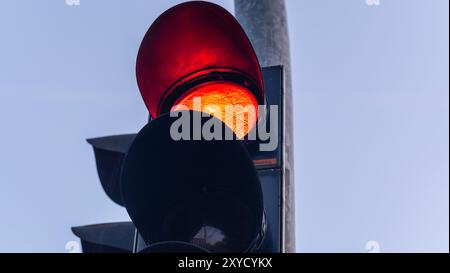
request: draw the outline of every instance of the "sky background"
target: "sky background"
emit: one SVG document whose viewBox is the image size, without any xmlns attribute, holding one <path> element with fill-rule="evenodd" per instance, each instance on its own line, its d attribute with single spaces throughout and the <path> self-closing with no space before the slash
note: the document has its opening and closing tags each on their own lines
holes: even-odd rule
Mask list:
<svg viewBox="0 0 450 273">
<path fill-rule="evenodd" d="M 449 2 L 445 0 L 380 0 L 380 5 L 368 5 L 365 0 L 287 0 L 288 18 L 293 72 L 296 196 L 296 242 L 298 252 L 367 252 L 366 243 L 375 240 L 381 252 L 449 251 Z M 0 206 L 0 252 L 66 252 L 66 243 L 78 240 L 70 231 L 70 226 L 128 220 L 126 211 L 109 200 L 98 181 L 93 151 L 84 139 L 99 136 L 137 132 L 146 123 L 147 113 L 135 82 L 135 58 L 143 35 L 157 16 L 180 1 L 157 1 L 81 0 L 79 6 L 67 6 L 64 0 L 8 0 L 0 4 Z M 232 0 L 215 1 L 233 13 Z"/>
</svg>

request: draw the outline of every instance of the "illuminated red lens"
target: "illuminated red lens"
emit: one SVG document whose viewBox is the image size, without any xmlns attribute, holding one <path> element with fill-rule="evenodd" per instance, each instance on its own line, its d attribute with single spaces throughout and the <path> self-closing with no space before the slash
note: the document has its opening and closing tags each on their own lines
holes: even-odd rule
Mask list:
<svg viewBox="0 0 450 273">
<path fill-rule="evenodd" d="M 236 136 L 240 139 L 244 138 L 255 125 L 258 117 L 258 104 L 253 94 L 247 89 L 237 84 L 229 82 L 210 82 L 196 87 L 186 93 L 186 95 L 177 101 L 171 111 L 180 110 L 187 107 L 188 109 L 207 113 L 219 119 L 232 129 Z"/>
</svg>

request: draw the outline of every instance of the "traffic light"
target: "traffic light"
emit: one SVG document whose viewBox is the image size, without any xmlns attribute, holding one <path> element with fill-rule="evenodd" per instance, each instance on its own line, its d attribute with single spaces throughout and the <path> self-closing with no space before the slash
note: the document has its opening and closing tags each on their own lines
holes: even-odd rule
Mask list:
<svg viewBox="0 0 450 273">
<path fill-rule="evenodd" d="M 140 92 L 151 117 L 150 121 L 136 135 L 114 136 L 88 140 L 94 148 L 99 176 L 106 193 L 116 203 L 126 208 L 136 229 L 133 239 L 133 252 L 283 252 L 283 177 L 284 173 L 283 152 L 284 139 L 283 128 L 283 67 L 261 68 L 249 40 L 235 18 L 220 6 L 208 2 L 196 1 L 181 4 L 168 10 L 155 20 L 144 37 L 139 50 L 136 63 L 136 76 Z M 272 130 L 275 146 L 271 149 L 258 149 L 263 145 L 273 141 L 269 139 L 250 139 L 251 133 L 261 130 Z M 235 107 L 231 115 L 227 115 L 228 106 Z M 214 135 L 207 139 L 204 134 Z"/>
<path fill-rule="evenodd" d="M 87 142 L 92 145 L 94 152 L 96 161 L 97 171 L 102 187 L 108 197 L 119 206 L 123 206 L 123 202 L 120 179 L 122 171 L 123 161 L 128 150 L 136 135 L 137 134 L 126 134 L 87 139 Z M 133 252 L 136 235 L 136 230 L 133 222 L 116 222 L 74 227 L 72 227 L 72 231 L 76 236 L 80 238 L 83 252 L 88 253 L 129 253 Z"/>
<path fill-rule="evenodd" d="M 266 93 L 266 99 L 268 105 L 276 106 L 277 112 L 267 112 L 277 118 L 280 125 L 275 131 L 278 136 L 277 149 L 270 151 L 253 150 L 253 146 L 248 146 L 246 142 L 242 142 L 242 146 L 246 149 L 256 171 L 261 188 L 264 210 L 264 221 L 260 224 L 266 226 L 259 229 L 264 232 L 264 237 L 258 248 L 250 250 L 256 252 L 272 253 L 283 252 L 283 200 L 284 172 L 283 149 L 284 140 L 283 133 L 283 87 L 284 85 L 283 68 L 279 66 L 262 68 Z M 186 175 L 190 173 L 204 174 L 203 170 L 209 168 L 203 168 L 202 162 L 207 158 L 202 152 L 203 149 L 200 149 L 190 156 L 188 162 L 175 164 L 175 160 L 167 165 L 167 172 L 175 172 L 170 174 L 163 172 L 160 174 L 165 178 L 177 176 L 182 177 L 181 182 L 185 186 L 189 185 Z M 138 234 L 135 251 L 141 251 L 151 246 L 153 241 L 147 242 L 142 236 Z M 229 169 L 224 166 L 214 166 L 214 170 L 210 177 L 220 176 Z M 147 220 L 149 225 L 153 219 L 149 211 Z M 161 143 L 160 148 L 165 147 L 161 141 L 153 141 L 154 145 Z M 270 119 L 266 118 L 267 127 L 270 126 Z M 149 174 L 148 178 L 150 184 L 153 177 Z M 201 245 L 198 241 L 192 240 L 199 246 Z M 171 196 L 172 192 L 161 197 Z M 208 156 L 212 150 L 209 150 L 205 155 Z M 178 193 L 184 195 L 184 189 Z M 194 143 L 197 141 L 189 141 L 196 145 L 202 145 Z M 142 162 L 151 162 L 144 159 Z M 174 191 L 178 187 L 172 187 Z M 155 154 L 150 154 L 157 158 Z M 234 223 L 230 219 L 229 223 Z M 209 233 L 204 233 L 205 237 Z M 167 243 L 163 240 L 162 244 Z M 171 143 L 170 139 L 166 141 Z M 178 143 L 179 146 L 184 143 Z M 151 168 L 146 165 L 142 168 L 147 167 Z"/>
<path fill-rule="evenodd" d="M 252 115 L 245 118 L 246 129 L 238 128 L 232 124 L 232 120 L 216 115 L 220 119 L 230 126 L 240 138 L 244 137 L 256 123 L 258 105 L 265 105 L 264 90 L 261 70 L 255 53 L 245 33 L 235 18 L 220 6 L 205 2 L 196 1 L 183 3 L 171 8 L 158 17 L 146 33 L 139 48 L 136 64 L 136 76 L 139 89 L 150 114 L 154 118 L 169 111 L 178 104 L 185 104 L 193 111 L 193 97 L 201 97 L 202 103 L 222 107 L 226 105 L 252 105 L 255 111 Z"/>
</svg>

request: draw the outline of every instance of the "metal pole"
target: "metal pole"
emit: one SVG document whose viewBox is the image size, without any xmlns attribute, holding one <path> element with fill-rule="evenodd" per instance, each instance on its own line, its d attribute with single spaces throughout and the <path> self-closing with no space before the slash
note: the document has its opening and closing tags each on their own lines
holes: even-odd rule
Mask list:
<svg viewBox="0 0 450 273">
<path fill-rule="evenodd" d="M 257 54 L 261 66 L 283 65 L 285 72 L 285 100 L 284 104 L 285 110 L 285 182 L 283 198 L 284 224 L 283 234 L 284 252 L 295 252 L 295 230 L 294 226 L 295 222 L 294 205 L 294 178 L 293 137 L 293 117 L 292 94 L 289 42 L 285 4 L 285 0 L 234 0 L 235 6 L 235 15 L 247 34 Z"/>
</svg>

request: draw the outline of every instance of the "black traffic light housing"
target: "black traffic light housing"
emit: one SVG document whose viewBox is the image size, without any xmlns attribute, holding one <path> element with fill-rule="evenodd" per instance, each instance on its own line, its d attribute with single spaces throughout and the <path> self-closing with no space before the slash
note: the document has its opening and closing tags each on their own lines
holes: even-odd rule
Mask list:
<svg viewBox="0 0 450 273">
<path fill-rule="evenodd" d="M 284 122 L 283 111 L 283 68 L 280 66 L 262 68 L 266 93 L 267 105 L 278 105 L 277 115 L 279 127 L 278 128 L 278 144 L 276 149 L 272 151 L 253 151 L 250 156 L 257 173 L 261 185 L 264 209 L 265 213 L 265 222 L 267 226 L 264 239 L 258 252 L 274 253 L 283 251 L 282 239 L 283 211 L 282 203 L 283 181 L 283 174 L 284 164 L 283 160 L 284 130 L 283 126 Z M 100 180 L 103 187 L 107 193 L 111 189 L 117 189 L 122 171 L 122 166 L 126 155 L 132 143 L 136 136 L 136 134 L 111 136 L 92 139 L 88 141 L 93 146 Z M 96 241 L 100 245 L 114 245 L 111 238 L 99 235 L 99 228 L 106 228 L 107 226 L 98 225 L 95 230 L 91 229 L 92 234 L 77 232 L 74 228 L 74 233 L 84 241 L 88 238 L 89 242 Z M 149 246 L 139 234 L 133 239 L 134 232 L 127 231 L 125 236 L 120 236 L 126 240 L 128 245 L 132 244 L 134 247 L 133 252 L 142 251 Z M 83 247 L 84 252 L 100 251 L 107 252 L 109 251 L 102 248 Z M 118 204 L 123 206 L 122 199 L 117 198 L 118 194 L 108 194 L 109 197 Z M 266 119 L 267 126 L 269 126 L 269 118 Z M 172 248 L 178 244 L 169 244 Z M 172 171 L 178 171 L 174 167 Z M 108 225 L 115 224 L 110 222 Z M 94 240 L 97 236 L 98 240 Z"/>
</svg>

